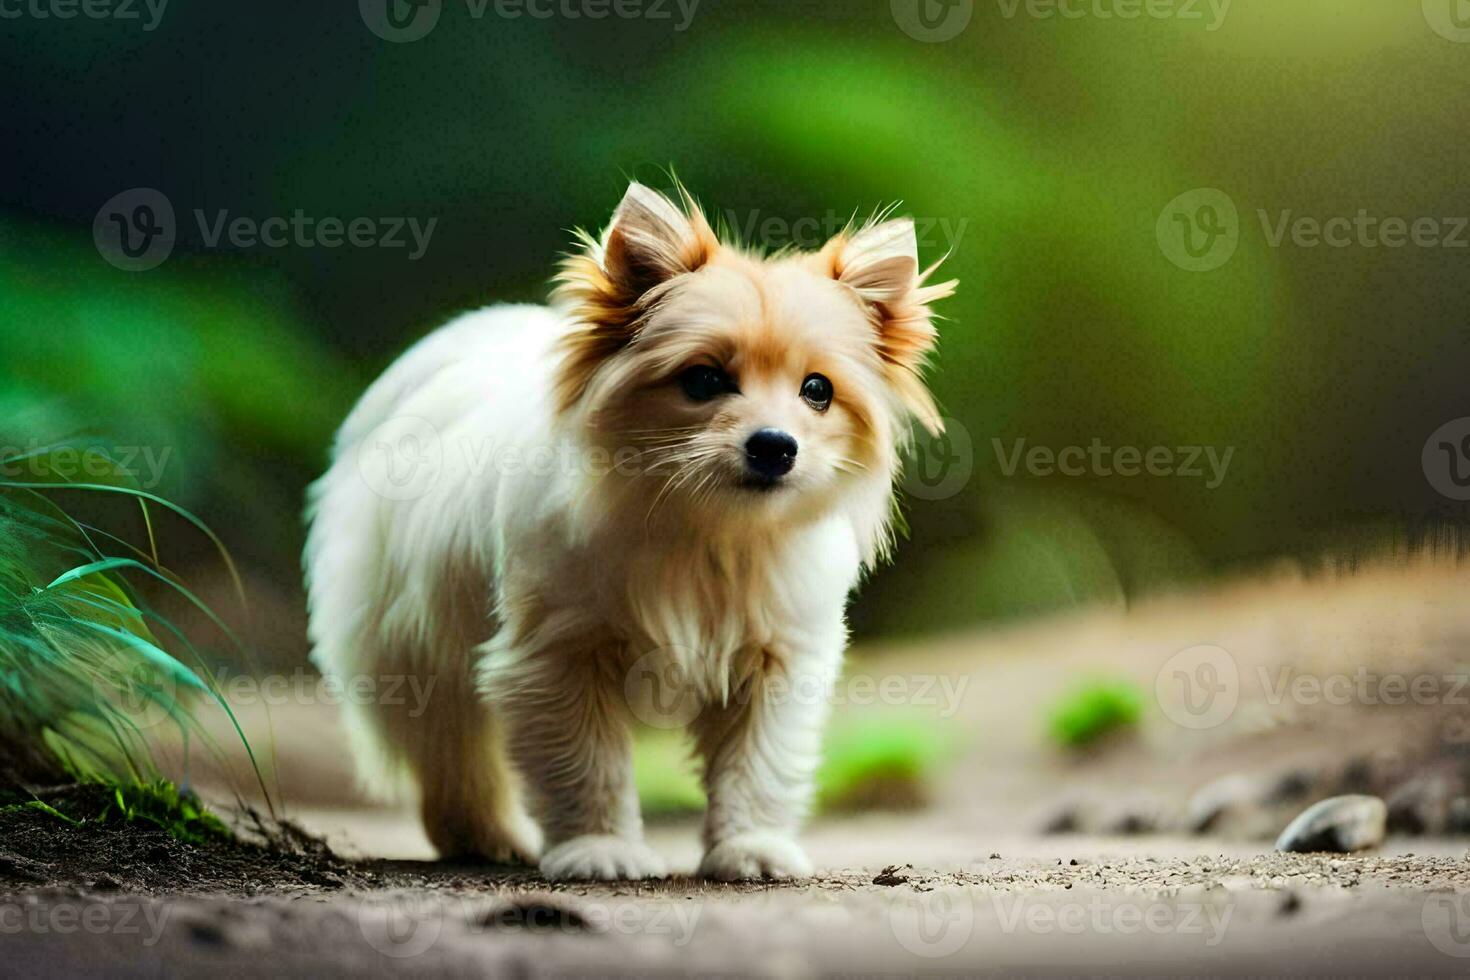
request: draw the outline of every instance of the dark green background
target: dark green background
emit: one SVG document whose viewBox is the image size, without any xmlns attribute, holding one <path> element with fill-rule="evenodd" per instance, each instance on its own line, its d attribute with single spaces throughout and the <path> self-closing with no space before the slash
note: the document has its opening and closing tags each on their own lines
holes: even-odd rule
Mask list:
<svg viewBox="0 0 1470 980">
<path fill-rule="evenodd" d="M 827 221 L 894 201 L 935 228 L 924 251 L 963 283 L 945 312 L 935 390 L 973 447 L 974 474 L 954 497 L 910 502 L 911 539 L 855 612 L 861 636 L 933 630 L 1134 595 L 1286 555 L 1355 554 L 1467 519 L 1466 506 L 1435 493 L 1419 461 L 1430 432 L 1469 411 L 1466 248 L 1270 247 L 1257 215 L 1468 216 L 1470 47 L 1435 34 L 1417 0 L 1236 0 L 1214 31 L 1203 20 L 1007 17 L 1000 0 L 976 0 L 972 22 L 952 40 L 926 44 L 901 31 L 887 2 L 701 2 L 687 31 L 670 20 L 473 19 L 462 0 L 447 0 L 437 28 L 416 43 L 389 44 L 368 31 L 354 4 L 172 2 L 155 31 L 117 20 L 0 19 L 4 144 L 0 198 L 0 436 L 18 447 L 91 429 L 124 446 L 172 447 L 162 491 L 199 511 L 238 553 L 272 617 L 261 642 L 299 651 L 299 510 L 303 485 L 322 468 L 331 431 L 362 386 L 408 343 L 456 311 L 497 300 L 538 300 L 570 227 L 604 222 L 630 176 L 666 187 L 671 166 L 713 213 L 733 223 Z M 402 249 L 206 249 L 193 223 L 194 208 L 246 216 L 437 217 L 428 254 L 411 263 Z M 1200 478 L 1005 476 L 991 441 L 1032 445 L 1233 446 L 1226 482 L 1211 491 Z M 92 244 L 91 223 L 104 200 L 140 185 L 164 191 L 180 216 L 179 247 L 160 269 L 131 275 L 106 265 Z M 1240 209 L 1240 250 L 1222 269 L 1193 274 L 1169 262 L 1155 234 L 1160 213 L 1176 196 L 1200 186 L 1223 189 Z M 187 533 L 170 532 L 175 564 L 195 562 Z"/>
</svg>

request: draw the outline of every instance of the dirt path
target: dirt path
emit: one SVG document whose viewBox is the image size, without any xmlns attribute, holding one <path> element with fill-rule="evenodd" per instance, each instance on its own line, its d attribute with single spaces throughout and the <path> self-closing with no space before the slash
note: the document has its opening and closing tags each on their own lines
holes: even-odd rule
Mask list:
<svg viewBox="0 0 1470 980">
<path fill-rule="evenodd" d="M 548 885 L 531 872 L 407 862 L 368 862 L 336 875 L 207 894 L 139 895 L 121 892 L 109 881 L 27 889 L 0 900 L 6 974 L 33 976 L 153 976 L 167 974 L 354 976 L 381 973 L 466 976 L 711 974 L 724 976 L 949 975 L 1002 972 L 1247 973 L 1463 975 L 1470 956 L 1470 873 L 1461 844 L 1417 840 L 1411 857 L 1397 843 L 1366 857 L 1261 855 L 1257 849 L 1195 839 L 974 838 L 955 828 L 888 819 L 823 826 L 809 838 L 817 862 L 836 869 L 797 885 L 714 886 L 684 877 L 658 884 Z M 931 859 L 893 866 L 867 857 L 888 854 L 894 863 L 920 853 Z"/>
<path fill-rule="evenodd" d="M 410 815 L 365 806 L 353 797 L 332 715 L 318 706 L 276 712 L 280 770 L 294 817 L 353 860 L 301 852 L 286 867 L 143 840 L 120 859 L 99 843 L 52 855 L 42 840 L 0 833 L 0 974 L 32 976 L 207 974 L 222 976 L 508 975 L 937 976 L 1006 973 L 1144 975 L 1208 974 L 1463 975 L 1470 971 L 1470 838 L 1393 836 L 1378 850 L 1352 857 L 1277 855 L 1262 836 L 1186 836 L 1177 830 L 1192 793 L 1223 774 L 1275 780 L 1284 772 L 1308 774 L 1307 802 L 1353 772 L 1386 766 L 1385 787 L 1407 777 L 1433 708 L 1409 712 L 1273 702 L 1255 681 L 1284 663 L 1303 671 L 1439 670 L 1463 651 L 1466 574 L 1399 570 L 1342 583 L 1287 582 L 1088 615 L 1035 628 L 860 654 L 854 668 L 869 675 L 966 679 L 952 762 L 922 813 L 819 820 L 805 837 L 820 876 L 796 884 L 715 886 L 680 876 L 661 884 L 549 885 L 531 871 L 436 864 Z M 1233 717 L 1205 732 L 1152 721 L 1134 742 L 1083 760 L 1067 760 L 1047 745 L 1038 719 L 1064 679 L 1100 671 L 1132 677 L 1148 689 L 1171 656 L 1196 643 L 1227 648 L 1241 676 Z M 697 865 L 697 827 L 674 823 L 651 828 L 652 844 L 680 871 Z M 1059 807 L 1076 816 L 1076 834 L 1044 833 Z M 1102 831 L 1122 821 L 1155 831 L 1119 837 Z M 884 706 L 846 705 L 855 718 Z M 1264 815 L 1279 825 L 1284 808 Z"/>
</svg>

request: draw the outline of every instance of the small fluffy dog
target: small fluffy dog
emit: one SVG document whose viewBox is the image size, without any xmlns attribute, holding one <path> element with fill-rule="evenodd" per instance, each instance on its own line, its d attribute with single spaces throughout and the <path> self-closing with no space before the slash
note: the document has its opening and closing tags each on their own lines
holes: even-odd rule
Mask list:
<svg viewBox="0 0 1470 980">
<path fill-rule="evenodd" d="M 935 432 L 941 423 L 920 371 L 936 340 L 930 304 L 951 294 L 955 283 L 925 284 L 911 220 L 880 220 L 839 235 L 817 252 L 759 256 L 720 241 L 687 193 L 678 202 L 633 183 L 600 240 L 585 236 L 561 269 L 552 306 L 498 306 L 461 316 L 414 346 L 372 385 L 340 430 L 330 470 L 311 488 L 306 559 L 314 663 L 352 690 L 388 691 L 391 679 L 431 693 L 426 709 L 401 697 L 347 697 L 346 721 L 363 775 L 373 786 L 416 790 L 426 834 L 441 854 L 535 861 L 550 880 L 662 877 L 665 863 L 645 844 L 630 760 L 630 723 L 688 724 L 703 762 L 708 802 L 701 873 L 722 880 L 808 875 L 811 867 L 794 838 L 809 799 L 827 703 L 845 645 L 845 601 L 864 570 L 887 554 L 900 448 L 915 419 Z"/>
</svg>

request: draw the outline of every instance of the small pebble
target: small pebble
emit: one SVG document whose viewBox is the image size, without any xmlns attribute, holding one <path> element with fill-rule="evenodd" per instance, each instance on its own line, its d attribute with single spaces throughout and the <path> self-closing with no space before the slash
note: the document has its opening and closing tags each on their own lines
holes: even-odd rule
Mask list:
<svg viewBox="0 0 1470 980">
<path fill-rule="evenodd" d="M 1276 850 L 1284 852 L 1317 852 L 1350 853 L 1374 847 L 1382 843 L 1386 832 L 1387 807 L 1380 798 L 1361 795 L 1345 795 L 1324 800 L 1308 808 L 1291 822 L 1276 841 Z"/>
</svg>

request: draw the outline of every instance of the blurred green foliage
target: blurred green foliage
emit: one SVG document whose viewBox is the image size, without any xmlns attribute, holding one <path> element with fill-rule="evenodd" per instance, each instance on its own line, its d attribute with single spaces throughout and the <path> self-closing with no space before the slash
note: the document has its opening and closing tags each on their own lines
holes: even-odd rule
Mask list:
<svg viewBox="0 0 1470 980">
<path fill-rule="evenodd" d="M 904 809 L 924 802 L 927 782 L 945 756 L 953 733 L 927 720 L 892 714 L 881 717 L 838 716 L 830 727 L 816 781 L 818 809 L 827 812 L 864 808 Z M 635 742 L 635 774 L 643 812 L 651 816 L 679 816 L 703 812 L 705 797 L 686 737 L 681 732 L 642 730 Z"/>
<path fill-rule="evenodd" d="M 899 199 L 927 233 L 921 250 L 962 282 L 946 307 L 935 385 L 971 474 L 946 495 L 910 499 L 911 543 L 869 585 L 853 619 L 860 637 L 929 631 L 1137 596 L 1244 563 L 1467 518 L 1465 505 L 1436 495 L 1418 462 L 1427 434 L 1464 411 L 1466 254 L 1452 249 L 1271 246 L 1258 215 L 1470 215 L 1462 100 L 1470 57 L 1429 29 L 1418 4 L 1236 0 L 1220 25 L 1185 19 L 1006 16 L 1001 5 L 977 3 L 972 24 L 949 42 L 924 44 L 899 30 L 886 2 L 703 2 L 688 30 L 647 19 L 476 18 L 452 2 L 427 38 L 403 45 L 381 41 L 346 7 L 265 2 L 244 7 L 176 1 L 152 33 L 94 20 L 9 22 L 0 44 L 9 78 L 0 242 L 0 438 L 21 447 L 87 429 L 171 455 L 161 486 L 223 530 L 257 585 L 289 597 L 298 637 L 299 502 L 354 394 L 405 345 L 454 312 L 490 301 L 537 299 L 570 227 L 604 221 L 631 175 L 664 186 L 671 165 L 720 220 L 774 246 L 801 220 L 841 219 Z M 194 210 L 207 214 L 438 218 L 426 256 L 375 248 L 207 248 Z M 1018 438 L 1033 446 L 1212 447 L 1235 452 L 1220 485 L 1187 476 L 1009 473 L 1002 458 Z M 126 274 L 101 261 L 89 235 L 99 205 L 130 186 L 160 188 L 179 214 L 178 248 L 159 270 Z M 1196 187 L 1222 188 L 1241 211 L 1240 249 L 1211 273 L 1184 272 L 1165 256 L 1155 232 L 1164 205 Z"/>
<path fill-rule="evenodd" d="M 1133 729 L 1141 718 L 1144 693 L 1133 682 L 1105 680 L 1088 683 L 1070 693 L 1051 710 L 1048 723 L 1052 739 L 1065 748 L 1075 749 L 1094 744 L 1104 737 Z"/>
</svg>

